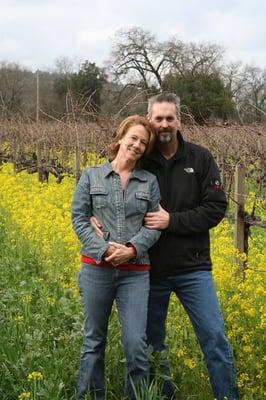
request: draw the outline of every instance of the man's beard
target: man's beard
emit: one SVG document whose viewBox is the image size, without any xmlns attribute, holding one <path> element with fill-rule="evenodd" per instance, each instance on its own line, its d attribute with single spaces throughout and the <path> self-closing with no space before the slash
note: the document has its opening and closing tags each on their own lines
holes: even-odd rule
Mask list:
<svg viewBox="0 0 266 400">
<path fill-rule="evenodd" d="M 168 130 L 169 131 L 162 131 L 157 133 L 157 139 L 160 144 L 168 144 L 172 141 L 173 137 L 173 132 Z"/>
</svg>

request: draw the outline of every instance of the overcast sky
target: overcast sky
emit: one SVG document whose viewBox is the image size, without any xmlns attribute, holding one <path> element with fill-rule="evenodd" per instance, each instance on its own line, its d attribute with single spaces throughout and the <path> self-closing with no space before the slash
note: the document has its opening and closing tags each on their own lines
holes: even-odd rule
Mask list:
<svg viewBox="0 0 266 400">
<path fill-rule="evenodd" d="M 226 58 L 231 61 L 241 60 L 245 63 L 256 65 L 262 68 L 266 68 L 266 0 L 170 0 L 166 1 L 150 0 L 72 0 L 0 0 L 0 61 L 16 62 L 33 70 L 53 68 L 56 59 L 65 56 L 77 62 L 88 60 L 102 66 L 104 62 L 109 56 L 112 40 L 117 29 L 139 26 L 157 35 L 158 40 L 164 40 L 176 33 L 182 41 L 207 42 L 221 44 L 226 50 Z"/>
</svg>

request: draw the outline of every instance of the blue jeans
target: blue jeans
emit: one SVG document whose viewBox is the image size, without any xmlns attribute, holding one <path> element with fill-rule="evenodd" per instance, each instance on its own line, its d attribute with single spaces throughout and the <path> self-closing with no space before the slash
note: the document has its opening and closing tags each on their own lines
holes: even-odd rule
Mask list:
<svg viewBox="0 0 266 400">
<path fill-rule="evenodd" d="M 121 338 L 126 358 L 125 396 L 129 399 L 135 399 L 132 384 L 136 387 L 143 381 L 148 378 L 148 369 L 146 335 L 146 329 L 149 286 L 149 272 L 135 271 L 121 271 L 116 268 L 108 268 L 95 266 L 83 263 L 79 276 L 79 287 L 84 309 L 84 337 L 80 361 L 77 388 L 77 396 L 78 400 L 84 399 L 88 390 L 93 400 L 103 400 L 105 396 L 104 371 L 104 357 L 107 335 L 108 321 L 114 300 L 116 301 L 121 328 Z"/>
<path fill-rule="evenodd" d="M 191 321 L 196 335 L 204 355 L 205 362 L 208 370 L 210 381 L 214 395 L 217 400 L 222 400 L 225 396 L 229 400 L 235 400 L 240 398 L 236 386 L 236 376 L 231 349 L 224 331 L 224 324 L 212 279 L 212 273 L 204 270 L 187 273 L 183 273 L 170 277 L 151 279 L 150 286 L 150 291 L 147 328 L 147 338 L 148 342 L 153 348 L 155 352 L 159 352 L 165 349 L 165 342 L 166 330 L 165 325 L 171 291 L 175 293 L 182 304 Z M 166 381 L 164 387 L 165 394 L 170 399 L 173 392 L 173 387 L 170 381 Z M 164 364 L 164 375 L 170 376 L 170 367 Z"/>
</svg>

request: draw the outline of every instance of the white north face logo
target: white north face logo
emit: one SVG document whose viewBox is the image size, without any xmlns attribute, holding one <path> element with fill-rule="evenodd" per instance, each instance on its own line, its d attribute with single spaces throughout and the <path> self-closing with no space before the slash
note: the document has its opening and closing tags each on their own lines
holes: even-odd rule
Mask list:
<svg viewBox="0 0 266 400">
<path fill-rule="evenodd" d="M 184 170 L 188 173 L 194 173 L 194 169 L 191 167 L 187 167 L 189 168 L 184 168 Z"/>
</svg>

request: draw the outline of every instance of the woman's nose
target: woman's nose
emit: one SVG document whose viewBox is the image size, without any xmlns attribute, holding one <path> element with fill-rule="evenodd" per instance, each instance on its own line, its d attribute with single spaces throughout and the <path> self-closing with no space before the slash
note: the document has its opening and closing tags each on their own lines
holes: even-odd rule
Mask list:
<svg viewBox="0 0 266 400">
<path fill-rule="evenodd" d="M 139 147 L 141 143 L 140 140 L 138 140 L 134 142 L 134 147 L 138 147 L 137 148 Z"/>
</svg>

